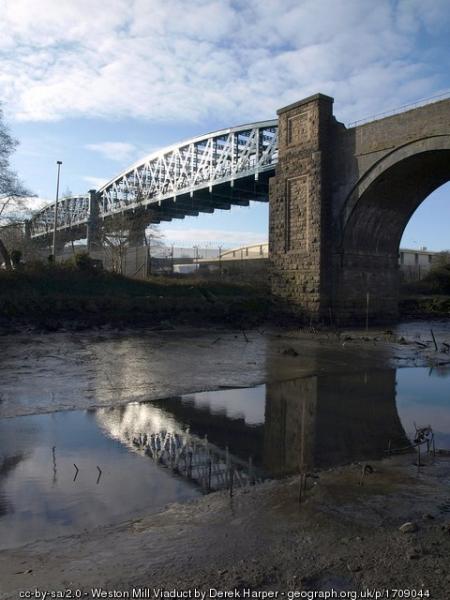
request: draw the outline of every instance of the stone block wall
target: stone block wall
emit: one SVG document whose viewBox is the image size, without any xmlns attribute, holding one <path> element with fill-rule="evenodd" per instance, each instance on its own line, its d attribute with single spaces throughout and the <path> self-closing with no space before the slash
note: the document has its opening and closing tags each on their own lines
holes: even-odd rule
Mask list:
<svg viewBox="0 0 450 600">
<path fill-rule="evenodd" d="M 273 294 L 287 300 L 292 309 L 313 320 L 320 319 L 329 309 L 331 283 L 329 220 L 329 182 L 328 171 L 330 130 L 332 122 L 332 98 L 319 94 L 279 110 L 278 142 L 279 146 L 279 158 L 275 176 L 270 182 L 269 235 L 269 256 L 271 263 L 271 281 Z"/>
</svg>

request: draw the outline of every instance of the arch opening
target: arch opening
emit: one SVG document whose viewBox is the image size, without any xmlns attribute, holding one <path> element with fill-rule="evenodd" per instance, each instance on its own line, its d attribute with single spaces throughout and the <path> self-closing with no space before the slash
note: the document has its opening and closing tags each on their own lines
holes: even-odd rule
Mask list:
<svg viewBox="0 0 450 600">
<path fill-rule="evenodd" d="M 404 231 L 413 214 L 432 192 L 450 180 L 450 144 L 448 148 L 440 148 L 412 154 L 390 164 L 367 183 L 360 186 L 358 195 L 354 194 L 347 203 L 345 220 L 342 225 L 339 245 L 334 258 L 335 288 L 335 309 L 341 321 L 362 321 L 369 316 L 371 322 L 393 320 L 398 317 L 399 288 L 399 267 L 398 260 L 400 243 Z"/>
</svg>

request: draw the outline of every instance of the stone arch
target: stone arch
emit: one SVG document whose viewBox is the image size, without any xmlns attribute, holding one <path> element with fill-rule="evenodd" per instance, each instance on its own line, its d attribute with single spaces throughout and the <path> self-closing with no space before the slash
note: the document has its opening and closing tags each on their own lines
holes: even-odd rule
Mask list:
<svg viewBox="0 0 450 600">
<path fill-rule="evenodd" d="M 398 310 L 398 249 L 403 232 L 412 215 L 421 203 L 436 189 L 450 180 L 450 134 L 442 134 L 414 140 L 394 149 L 372 165 L 358 181 L 349 195 L 341 212 L 335 258 L 335 307 L 344 320 L 361 320 L 368 308 L 372 320 L 396 318 Z"/>
</svg>

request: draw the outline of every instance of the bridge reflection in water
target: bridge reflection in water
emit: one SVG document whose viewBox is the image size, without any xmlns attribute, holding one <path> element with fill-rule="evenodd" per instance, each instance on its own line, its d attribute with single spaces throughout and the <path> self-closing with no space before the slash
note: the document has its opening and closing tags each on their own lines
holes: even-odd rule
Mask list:
<svg viewBox="0 0 450 600">
<path fill-rule="evenodd" d="M 228 488 L 232 477 L 236 486 L 248 484 L 266 477 L 275 477 L 362 460 L 382 458 L 390 442 L 393 448 L 407 446 L 409 442 L 396 410 L 396 370 L 379 372 L 318 376 L 268 384 L 254 388 L 202 393 L 96 411 L 97 422 L 108 435 L 120 441 L 134 451 L 147 455 L 158 463 L 207 490 Z"/>
</svg>

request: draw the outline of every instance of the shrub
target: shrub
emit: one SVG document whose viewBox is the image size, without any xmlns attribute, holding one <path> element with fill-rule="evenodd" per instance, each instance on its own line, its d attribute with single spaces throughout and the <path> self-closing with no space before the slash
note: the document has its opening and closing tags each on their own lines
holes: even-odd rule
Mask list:
<svg viewBox="0 0 450 600">
<path fill-rule="evenodd" d="M 98 265 L 99 261 L 91 258 L 87 252 L 81 252 L 76 254 L 75 253 L 74 262 L 76 267 L 81 271 L 93 271 L 98 269 Z"/>
<path fill-rule="evenodd" d="M 424 279 L 424 282 L 430 286 L 431 291 L 437 293 L 450 294 L 450 263 L 445 264 L 441 264 L 431 269 L 431 270 Z"/>
<path fill-rule="evenodd" d="M 16 269 L 20 266 L 22 258 L 22 252 L 19 250 L 12 250 L 10 254 L 10 256 L 11 262 L 14 268 Z"/>
</svg>

